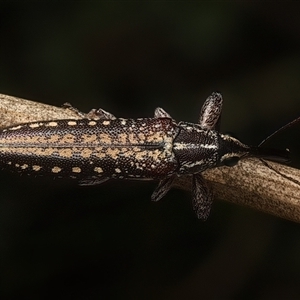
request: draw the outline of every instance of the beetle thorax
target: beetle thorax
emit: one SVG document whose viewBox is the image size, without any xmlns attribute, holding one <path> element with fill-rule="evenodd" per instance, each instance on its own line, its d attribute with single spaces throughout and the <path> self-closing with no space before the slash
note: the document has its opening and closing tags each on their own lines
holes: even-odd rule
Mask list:
<svg viewBox="0 0 300 300">
<path fill-rule="evenodd" d="M 209 168 L 217 166 L 219 161 L 219 156 L 218 152 L 219 146 L 219 133 L 214 130 L 208 130 L 204 129 L 199 125 L 190 123 L 180 122 L 178 126 L 180 130 L 178 134 L 174 140 L 173 149 L 174 152 L 179 164 L 178 174 L 193 174 L 201 172 Z"/>
</svg>

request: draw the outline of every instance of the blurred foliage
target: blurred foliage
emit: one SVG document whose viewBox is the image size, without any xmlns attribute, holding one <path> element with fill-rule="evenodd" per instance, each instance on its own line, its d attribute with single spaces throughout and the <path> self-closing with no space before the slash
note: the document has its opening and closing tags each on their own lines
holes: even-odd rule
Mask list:
<svg viewBox="0 0 300 300">
<path fill-rule="evenodd" d="M 6 94 L 56 105 L 69 102 L 84 112 L 94 107 L 101 107 L 120 117 L 135 117 L 152 116 L 155 107 L 161 106 L 177 120 L 196 121 L 202 103 L 212 91 L 221 91 L 225 100 L 222 121 L 222 131 L 233 132 L 246 143 L 258 144 L 265 136 L 292 119 L 299 116 L 300 72 L 300 28 L 299 7 L 297 3 L 223 2 L 161 2 L 93 1 L 63 2 L 54 6 L 47 2 L 20 2 L 0 1 L 0 92 Z M 210 219 L 205 223 L 199 222 L 192 211 L 190 195 L 181 191 L 171 191 L 161 203 L 150 203 L 150 196 L 155 184 L 150 182 L 114 182 L 90 188 L 80 188 L 71 182 L 21 177 L 1 173 L 0 222 L 1 291 L 5 298 L 54 299 L 289 299 L 299 298 L 300 252 L 300 230 L 299 225 L 244 208 L 216 201 Z M 291 148 L 293 155 L 293 166 L 299 166 L 299 127 L 287 131 L 270 142 L 275 147 Z"/>
</svg>

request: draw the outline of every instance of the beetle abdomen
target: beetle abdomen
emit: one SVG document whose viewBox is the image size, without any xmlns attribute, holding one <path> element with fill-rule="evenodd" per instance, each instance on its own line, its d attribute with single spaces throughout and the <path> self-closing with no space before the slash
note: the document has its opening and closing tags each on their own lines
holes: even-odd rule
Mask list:
<svg viewBox="0 0 300 300">
<path fill-rule="evenodd" d="M 168 118 L 144 118 L 140 119 L 90 120 L 86 119 L 78 120 L 61 120 L 46 122 L 35 122 L 3 129 L 0 133 L 0 163 L 3 167 L 29 174 L 39 174 L 44 175 L 49 174 L 59 177 L 74 177 L 83 180 L 92 180 L 99 177 L 108 178 L 145 178 L 153 179 L 163 177 L 177 169 L 177 163 L 172 150 L 172 143 L 177 131 L 176 123 Z"/>
</svg>

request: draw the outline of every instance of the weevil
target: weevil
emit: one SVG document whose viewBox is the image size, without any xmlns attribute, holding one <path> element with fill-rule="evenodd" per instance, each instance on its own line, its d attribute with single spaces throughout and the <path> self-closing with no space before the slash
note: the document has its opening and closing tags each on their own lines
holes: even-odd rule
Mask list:
<svg viewBox="0 0 300 300">
<path fill-rule="evenodd" d="M 102 109 L 94 110 L 89 114 L 78 120 L 58 120 L 34 122 L 8 127 L 0 131 L 0 167 L 14 171 L 31 175 L 47 175 L 64 178 L 68 177 L 75 178 L 80 185 L 92 185 L 99 184 L 111 179 L 159 180 L 159 184 L 151 196 L 152 201 L 158 201 L 169 191 L 176 176 L 192 175 L 192 199 L 193 207 L 199 219 L 204 220 L 208 218 L 212 205 L 213 193 L 201 174 L 204 170 L 224 165 L 233 166 L 240 159 L 251 156 L 282 162 L 288 161 L 288 151 L 249 146 L 230 136 L 219 132 L 219 126 L 223 100 L 220 93 L 213 93 L 203 104 L 197 124 L 185 122 L 176 122 L 163 108 L 156 108 L 153 118 L 124 119 L 118 118 Z"/>
</svg>

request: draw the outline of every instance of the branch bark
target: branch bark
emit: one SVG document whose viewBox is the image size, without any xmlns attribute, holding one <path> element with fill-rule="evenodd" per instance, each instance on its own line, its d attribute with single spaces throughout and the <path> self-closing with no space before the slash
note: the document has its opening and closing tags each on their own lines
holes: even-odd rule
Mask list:
<svg viewBox="0 0 300 300">
<path fill-rule="evenodd" d="M 258 210 L 289 220 L 296 222 L 300 222 L 300 170 L 276 163 L 272 162 L 266 162 L 253 158 L 242 159 L 235 167 L 223 167 L 207 170 L 203 173 L 204 178 L 210 183 L 217 199 L 228 201 L 233 203 L 251 207 Z M 11 126 L 21 123 L 31 122 L 44 120 L 65 119 L 80 119 L 80 116 L 73 110 L 66 108 L 61 108 L 32 101 L 18 98 L 6 95 L 0 94 L 0 128 Z M 183 177 L 178 177 L 175 182 L 175 187 L 187 190 L 191 188 L 191 176 L 185 176 Z"/>
</svg>

